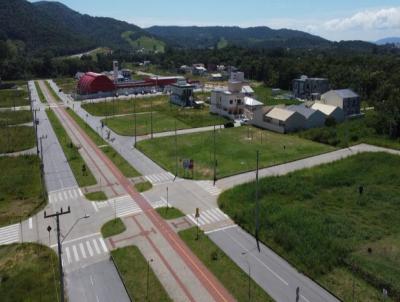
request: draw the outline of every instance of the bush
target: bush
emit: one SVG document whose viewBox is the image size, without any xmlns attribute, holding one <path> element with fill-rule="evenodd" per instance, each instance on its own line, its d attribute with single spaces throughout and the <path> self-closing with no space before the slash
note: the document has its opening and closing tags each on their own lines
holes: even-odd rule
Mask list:
<svg viewBox="0 0 400 302">
<path fill-rule="evenodd" d="M 228 122 L 224 124 L 224 127 L 227 128 L 233 128 L 234 127 L 234 123 L 232 122 Z"/>
<path fill-rule="evenodd" d="M 333 127 L 337 125 L 335 124 L 337 124 L 335 119 L 332 117 L 327 117 L 325 121 L 325 126 L 329 127 Z"/>
</svg>

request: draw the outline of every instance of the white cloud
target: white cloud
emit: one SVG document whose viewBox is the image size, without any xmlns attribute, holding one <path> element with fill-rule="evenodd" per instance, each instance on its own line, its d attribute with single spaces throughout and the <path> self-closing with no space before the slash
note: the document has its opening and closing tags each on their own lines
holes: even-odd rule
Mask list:
<svg viewBox="0 0 400 302">
<path fill-rule="evenodd" d="M 324 29 L 331 31 L 335 31 L 356 30 L 387 30 L 400 29 L 400 7 L 394 7 L 390 8 L 386 8 L 377 10 L 368 10 L 361 12 L 359 12 L 350 17 L 344 18 L 333 19 L 324 23 L 323 25 Z"/>
</svg>

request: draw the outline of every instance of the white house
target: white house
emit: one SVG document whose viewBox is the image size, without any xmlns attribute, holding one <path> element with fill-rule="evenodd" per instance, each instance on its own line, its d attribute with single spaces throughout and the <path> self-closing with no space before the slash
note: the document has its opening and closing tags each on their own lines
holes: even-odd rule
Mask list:
<svg viewBox="0 0 400 302">
<path fill-rule="evenodd" d="M 251 123 L 255 126 L 265 129 L 281 133 L 287 133 L 296 131 L 304 129 L 306 122 L 306 118 L 301 114 L 295 111 L 288 110 L 284 108 L 275 107 L 272 109 L 265 107 L 254 112 L 254 117 Z"/>
<path fill-rule="evenodd" d="M 360 96 L 350 89 L 342 89 L 340 90 L 331 90 L 325 93 L 321 97 L 321 101 L 322 103 L 339 107 L 343 110 L 345 116 L 360 115 L 360 109 L 361 105 Z"/>
<path fill-rule="evenodd" d="M 315 128 L 317 127 L 321 127 L 325 125 L 326 117 L 326 115 L 322 112 L 320 110 L 316 110 L 308 107 L 304 104 L 299 104 L 301 105 L 291 105 L 286 107 L 287 110 L 293 111 L 297 112 L 301 114 L 306 118 L 306 122 L 304 126 L 305 129 Z"/>
<path fill-rule="evenodd" d="M 329 105 L 318 102 L 317 102 L 313 104 L 311 108 L 315 110 L 317 110 L 323 113 L 326 117 L 330 117 L 335 119 L 336 122 L 342 122 L 344 119 L 345 118 L 344 113 L 342 109 L 336 106 Z"/>
<path fill-rule="evenodd" d="M 244 114 L 246 118 L 250 120 L 253 119 L 254 115 L 254 112 L 258 110 L 264 106 L 264 104 L 255 99 L 251 97 L 245 96 L 244 98 L 245 110 Z"/>
</svg>

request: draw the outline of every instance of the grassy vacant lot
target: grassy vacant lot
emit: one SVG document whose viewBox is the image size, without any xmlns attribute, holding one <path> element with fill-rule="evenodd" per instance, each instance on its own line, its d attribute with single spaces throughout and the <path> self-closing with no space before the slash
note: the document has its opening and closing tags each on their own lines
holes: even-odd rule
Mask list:
<svg viewBox="0 0 400 302">
<path fill-rule="evenodd" d="M 96 191 L 98 192 L 94 192 L 85 194 L 85 196 L 88 200 L 93 201 L 102 201 L 107 200 L 107 197 L 103 191 Z"/>
<path fill-rule="evenodd" d="M 47 103 L 47 101 L 45 97 L 44 96 L 42 89 L 41 89 L 39 84 L 38 81 L 35 81 L 34 83 L 40 100 L 40 102 L 45 103 Z"/>
<path fill-rule="evenodd" d="M 28 110 L 16 111 L 10 110 L 8 111 L 0 111 L 0 125 L 3 126 L 8 124 L 9 125 L 16 125 L 25 123 L 32 122 L 33 119 L 32 112 Z"/>
<path fill-rule="evenodd" d="M 0 296 L 2 301 L 33 301 L 52 302 L 59 300 L 59 277 L 57 261 L 57 256 L 53 250 L 45 246 L 34 244 L 14 244 L 12 245 L 0 246 Z"/>
<path fill-rule="evenodd" d="M 262 84 L 260 85 L 254 85 L 253 88 L 255 92 L 255 98 L 261 102 L 268 106 L 272 106 L 281 104 L 290 105 L 295 104 L 299 104 L 300 102 L 296 100 L 285 99 L 281 99 L 276 96 L 272 96 L 272 89 Z"/>
<path fill-rule="evenodd" d="M 376 113 L 370 111 L 362 118 L 350 120 L 332 127 L 316 128 L 301 132 L 297 135 L 301 137 L 333 146 L 345 147 L 361 143 L 367 143 L 395 149 L 400 149 L 400 139 L 393 139 L 383 134 L 377 133 L 373 125 L 380 122 L 377 119 Z"/>
<path fill-rule="evenodd" d="M 217 176 L 219 178 L 256 169 L 256 151 L 260 150 L 260 167 L 266 167 L 334 150 L 332 147 L 312 142 L 292 136 L 283 135 L 250 127 L 242 127 L 238 128 L 231 128 L 216 131 Z M 185 177 L 181 161 L 183 159 L 194 159 L 194 179 L 210 179 L 213 174 L 213 131 L 200 133 L 177 136 L 177 148 L 179 164 L 179 169 L 178 173 L 180 177 Z M 175 137 L 171 137 L 160 138 L 138 142 L 138 148 L 144 153 L 166 169 L 175 173 L 176 162 Z"/>
<path fill-rule="evenodd" d="M 60 122 L 52 110 L 46 110 L 47 114 L 50 121 L 67 159 L 73 173 L 80 187 L 95 185 L 97 182 L 90 170 L 86 166 L 86 170 L 85 174 L 82 170 L 82 166 L 86 165 L 77 148 L 71 141 L 68 135 Z"/>
<path fill-rule="evenodd" d="M 40 159 L 36 156 L 22 156 L 18 157 L 0 157 L 0 170 L 2 171 L 0 174 L 0 226 L 2 226 L 18 222 L 22 219 L 26 219 L 30 215 L 40 208 L 45 202 L 42 195 L 42 189 L 40 173 Z"/>
<path fill-rule="evenodd" d="M 16 126 L 14 127 L 0 127 L 0 153 L 11 153 L 26 150 L 35 147 L 35 136 L 34 127 L 24 126 Z"/>
<path fill-rule="evenodd" d="M 180 218 L 185 216 L 186 215 L 179 210 L 179 209 L 172 207 L 164 207 L 160 208 L 157 208 L 156 210 L 157 212 L 163 219 L 168 220 Z"/>
<path fill-rule="evenodd" d="M 249 301 L 248 296 L 248 275 L 240 268 L 217 246 L 205 235 L 202 232 L 199 236 L 199 240 L 196 240 L 196 228 L 192 228 L 190 229 L 179 232 L 179 235 L 204 264 L 219 280 L 238 302 Z M 251 301 L 258 302 L 256 301 L 264 302 L 273 301 L 262 288 L 257 285 L 252 279 L 251 282 Z"/>
<path fill-rule="evenodd" d="M 7 108 L 17 106 L 15 107 L 21 106 L 25 106 L 29 105 L 29 101 L 28 97 L 27 88 L 25 87 L 20 87 L 17 89 L 8 89 L 0 90 L 0 107 L 3 108 Z"/>
<path fill-rule="evenodd" d="M 400 163 L 400 157 L 392 155 L 365 153 L 334 163 L 292 173 L 286 176 L 265 178 L 260 181 L 260 218 L 261 223 L 260 236 L 262 240 L 295 265 L 300 270 L 323 283 L 343 298 L 351 296 L 352 274 L 353 266 L 358 276 L 372 284 L 379 290 L 386 288 L 400 300 L 400 222 L 398 213 L 400 209 L 400 181 L 398 167 Z M 255 184 L 251 183 L 239 186 L 223 193 L 219 199 L 219 206 L 239 224 L 251 233 L 254 233 Z M 377 301 L 363 294 L 371 291 L 376 294 L 365 282 L 359 282 L 359 286 L 365 288 L 357 293 L 358 301 Z M 359 186 L 364 186 L 363 195 L 359 194 Z"/>
<path fill-rule="evenodd" d="M 67 111 L 78 124 L 94 142 L 96 144 L 99 146 L 105 146 L 101 149 L 105 155 L 117 166 L 126 177 L 130 178 L 140 176 L 140 173 L 133 168 L 119 153 L 115 151 L 113 147 L 110 146 L 92 129 L 74 112 L 68 108 Z"/>
<path fill-rule="evenodd" d="M 149 287 L 148 298 L 146 298 L 147 290 L 147 261 L 150 260 L 145 258 L 137 247 L 133 246 L 118 249 L 111 252 L 113 258 L 121 274 L 130 296 L 135 301 L 167 302 L 172 301 L 151 268 L 149 271 Z"/>
<path fill-rule="evenodd" d="M 76 91 L 77 81 L 73 78 L 57 78 L 52 80 L 54 80 L 54 81 L 60 89 L 62 89 L 63 92 L 67 94 L 71 94 L 75 92 Z"/>
<path fill-rule="evenodd" d="M 123 233 L 126 229 L 125 225 L 124 224 L 120 218 L 118 218 L 110 221 L 109 221 L 102 226 L 101 231 L 103 237 L 106 238 Z"/>
</svg>

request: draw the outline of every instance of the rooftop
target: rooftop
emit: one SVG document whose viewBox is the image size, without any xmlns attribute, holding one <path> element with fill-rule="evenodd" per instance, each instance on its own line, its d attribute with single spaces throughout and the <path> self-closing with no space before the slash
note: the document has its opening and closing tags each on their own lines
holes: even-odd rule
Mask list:
<svg viewBox="0 0 400 302">
<path fill-rule="evenodd" d="M 326 115 L 331 115 L 338 107 L 330 105 L 320 103 L 316 102 L 311 108 L 315 110 L 318 110 L 322 112 Z"/>
<path fill-rule="evenodd" d="M 244 100 L 245 105 L 248 106 L 263 106 L 264 104 L 253 98 L 249 97 L 245 97 Z"/>
<path fill-rule="evenodd" d="M 334 92 L 340 96 L 340 97 L 345 98 L 353 98 L 358 97 L 360 96 L 353 91 L 354 90 L 348 89 L 342 89 L 340 90 L 333 90 L 333 92 Z"/>
<path fill-rule="evenodd" d="M 276 107 L 274 108 L 266 114 L 267 117 L 272 118 L 278 120 L 285 121 L 295 113 L 296 112 L 285 109 Z"/>
<path fill-rule="evenodd" d="M 317 111 L 315 110 L 305 106 L 304 104 L 299 104 L 301 105 L 291 105 L 286 107 L 287 110 L 289 110 L 297 112 L 301 114 L 307 118 L 307 119 L 313 114 Z"/>
</svg>

